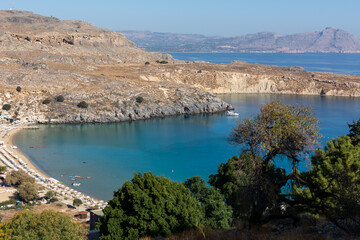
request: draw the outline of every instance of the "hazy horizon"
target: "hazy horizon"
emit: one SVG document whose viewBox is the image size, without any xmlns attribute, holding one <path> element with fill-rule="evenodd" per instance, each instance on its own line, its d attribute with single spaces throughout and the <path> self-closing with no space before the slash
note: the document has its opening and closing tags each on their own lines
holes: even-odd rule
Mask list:
<svg viewBox="0 0 360 240">
<path fill-rule="evenodd" d="M 37 14 L 56 17 L 63 20 L 69 20 L 73 19 L 87 21 L 96 26 L 110 29 L 115 31 L 126 30 L 179 33 L 184 34 L 199 34 L 207 36 L 218 36 L 231 37 L 262 32 L 273 32 L 284 35 L 306 32 L 313 32 L 322 30 L 327 27 L 340 28 L 360 38 L 360 29 L 357 25 L 360 19 L 358 12 L 360 1 L 350 0 L 343 2 L 334 0 L 300 1 L 292 1 L 280 0 L 276 1 L 257 0 L 244 2 L 233 0 L 222 2 L 213 0 L 181 1 L 171 1 L 159 0 L 152 2 L 142 0 L 134 1 L 121 1 L 109 0 L 101 1 L 90 0 L 86 1 L 82 0 L 75 1 L 65 0 L 58 2 L 51 2 L 43 0 L 1 0 L 0 9 L 7 10 L 11 8 L 18 10 L 31 11 Z"/>
</svg>

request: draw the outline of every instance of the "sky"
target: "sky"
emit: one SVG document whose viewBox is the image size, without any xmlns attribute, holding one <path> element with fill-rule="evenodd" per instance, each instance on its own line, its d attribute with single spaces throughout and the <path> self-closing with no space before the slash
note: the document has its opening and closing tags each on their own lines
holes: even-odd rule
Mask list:
<svg viewBox="0 0 360 240">
<path fill-rule="evenodd" d="M 304 32 L 320 31 L 327 27 L 341 28 L 360 38 L 360 0 L 354 0 L 232 0 L 113 0 L 29 0 L 0 0 L 0 9 L 7 10 L 11 8 L 28 11 L 47 16 L 52 16 L 64 20 L 83 20 L 91 23 L 96 26 L 115 30 L 147 30 L 155 32 L 165 32 L 199 34 L 210 36 L 238 36 L 251 33 L 264 32 L 275 32 L 283 35 Z"/>
</svg>

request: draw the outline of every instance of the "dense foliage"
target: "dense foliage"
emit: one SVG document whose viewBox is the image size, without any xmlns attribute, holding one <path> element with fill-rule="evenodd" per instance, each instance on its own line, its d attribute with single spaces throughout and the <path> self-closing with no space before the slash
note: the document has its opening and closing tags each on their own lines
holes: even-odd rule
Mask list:
<svg viewBox="0 0 360 240">
<path fill-rule="evenodd" d="M 28 202 L 33 201 L 38 199 L 38 188 L 36 184 L 28 182 L 24 182 L 26 183 L 23 183 L 19 186 L 17 191 L 19 196 L 23 201 Z"/>
<path fill-rule="evenodd" d="M 22 88 L 19 86 L 17 86 L 16 90 L 17 92 L 21 92 Z"/>
<path fill-rule="evenodd" d="M 348 135 L 351 139 L 353 145 L 358 145 L 360 142 L 360 118 L 357 122 L 353 121 L 353 124 L 348 124 L 349 129 L 349 133 Z"/>
<path fill-rule="evenodd" d="M 146 236 L 165 236 L 188 229 L 196 228 L 201 223 L 203 216 L 197 200 L 192 197 L 189 190 L 183 185 L 162 176 L 158 177 L 149 172 L 143 174 L 135 174 L 133 179 L 124 183 L 122 187 L 116 192 L 114 192 L 114 197 L 104 210 L 104 217 L 101 219 L 100 226 L 101 239 L 137 239 Z"/>
<path fill-rule="evenodd" d="M 360 145 L 353 146 L 350 136 L 339 137 L 328 142 L 324 150 L 318 150 L 312 160 L 312 170 L 308 173 L 303 173 L 306 177 L 306 184 L 298 184 L 301 186 L 294 192 L 300 196 L 295 196 L 305 204 L 307 209 L 315 213 L 319 213 L 325 215 L 330 221 L 334 222 L 337 226 L 350 233 L 360 232 Z"/>
<path fill-rule="evenodd" d="M 259 222 L 265 209 L 274 207 L 279 199 L 281 191 L 283 174 L 280 170 L 276 170 L 273 164 L 269 164 L 264 172 L 262 172 L 262 161 L 260 157 L 253 159 L 251 153 L 245 153 L 238 157 L 234 156 L 225 163 L 218 166 L 218 173 L 214 175 L 210 175 L 209 183 L 220 190 L 225 195 L 227 203 L 233 208 L 235 220 L 246 220 L 254 224 Z"/>
<path fill-rule="evenodd" d="M 4 236 L 4 239 L 20 239 L 43 240 L 51 240 L 55 239 L 60 240 L 79 240 L 86 239 L 85 237 L 86 231 L 77 223 L 72 222 L 71 218 L 64 214 L 56 212 L 49 210 L 44 210 L 43 212 L 39 213 L 31 211 L 25 211 L 16 215 L 0 226 Z"/>
<path fill-rule="evenodd" d="M 231 207 L 226 204 L 224 197 L 219 190 L 212 187 L 208 187 L 203 179 L 198 176 L 187 179 L 184 184 L 190 191 L 193 197 L 197 199 L 201 206 L 204 216 L 205 216 L 202 224 L 213 229 L 222 229 L 231 227 L 232 217 L 232 212 Z"/>
<path fill-rule="evenodd" d="M 287 200 L 287 196 L 281 193 L 280 189 L 286 186 L 291 187 L 293 181 L 301 180 L 297 166 L 315 147 L 320 136 L 319 131 L 318 121 L 310 107 L 286 105 L 276 102 L 272 102 L 262 106 L 258 115 L 239 121 L 236 126 L 232 129 L 229 140 L 233 144 L 238 145 L 243 149 L 239 159 L 235 159 L 229 160 L 228 165 L 219 166 L 219 173 L 211 178 L 210 183 L 221 189 L 227 198 L 228 202 L 233 206 L 235 214 L 240 217 L 244 216 L 248 218 L 250 224 L 261 224 L 263 219 L 265 210 L 277 206 L 283 201 Z M 288 173 L 282 168 L 275 168 L 273 163 L 275 160 L 280 165 L 287 160 L 291 167 L 290 173 Z M 250 211 L 249 213 L 244 212 L 244 209 Z M 233 179 L 226 179 L 230 176 Z"/>
<path fill-rule="evenodd" d="M 78 207 L 83 203 L 81 199 L 75 198 L 73 201 L 73 205 L 76 207 Z"/>
<path fill-rule="evenodd" d="M 28 182 L 33 184 L 35 183 L 35 179 L 30 176 L 23 171 L 21 170 L 17 171 L 12 171 L 9 173 L 7 175 L 5 179 L 6 184 L 9 184 L 17 187 L 20 185 Z"/>
</svg>

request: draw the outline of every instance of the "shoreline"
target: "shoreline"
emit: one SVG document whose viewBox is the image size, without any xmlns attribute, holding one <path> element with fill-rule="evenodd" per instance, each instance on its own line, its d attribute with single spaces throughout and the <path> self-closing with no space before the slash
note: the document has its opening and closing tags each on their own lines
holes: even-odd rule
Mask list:
<svg viewBox="0 0 360 240">
<path fill-rule="evenodd" d="M 50 178 L 50 176 L 48 175 L 33 163 L 28 156 L 27 156 L 18 148 L 14 149 L 12 149 L 12 152 L 19 156 L 24 162 L 28 164 L 29 167 L 33 169 L 42 176 L 46 178 Z M 14 139 L 17 134 L 22 131 L 26 130 L 28 129 L 24 129 L 25 126 L 32 125 L 30 124 L 25 124 L 21 127 L 20 127 L 10 130 L 5 137 L 4 139 L 3 137 L 4 144 L 8 146 L 14 146 Z"/>
<path fill-rule="evenodd" d="M 87 195 L 72 188 L 68 186 L 62 184 L 62 182 L 58 180 L 51 177 L 39 168 L 18 148 L 13 149 L 11 146 L 14 146 L 14 138 L 19 132 L 23 130 L 27 130 L 26 127 L 30 125 L 34 125 L 34 123 L 24 123 L 17 126 L 7 125 L 12 127 L 11 129 L 7 130 L 0 125 L 0 131 L 1 141 L 5 143 L 0 149 L 2 151 L 1 155 L 10 160 L 10 161 L 18 161 L 22 166 L 17 165 L 17 168 L 24 171 L 31 176 L 35 178 L 38 185 L 42 186 L 49 191 L 52 191 L 58 194 L 59 200 L 60 201 L 66 204 L 73 205 L 72 200 L 76 198 L 81 199 L 83 203 L 79 210 L 82 208 L 83 210 L 97 206 L 99 210 L 100 209 L 104 209 L 108 202 Z M 30 169 L 35 170 L 31 173 L 28 171 L 23 169 L 24 165 L 26 169 Z M 6 166 L 1 160 L 0 165 Z M 13 169 L 7 166 L 8 171 Z M 11 160 L 9 159 L 10 155 L 14 158 Z"/>
</svg>

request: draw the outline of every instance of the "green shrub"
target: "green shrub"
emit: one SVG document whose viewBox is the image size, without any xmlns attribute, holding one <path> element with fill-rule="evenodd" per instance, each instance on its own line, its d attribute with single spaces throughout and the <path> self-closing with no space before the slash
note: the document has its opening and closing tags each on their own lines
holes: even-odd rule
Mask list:
<svg viewBox="0 0 360 240">
<path fill-rule="evenodd" d="M 12 204 L 16 204 L 18 202 L 14 199 L 11 199 L 6 201 L 0 202 L 0 206 L 3 206 Z"/>
<path fill-rule="evenodd" d="M 136 102 L 138 103 L 142 103 L 144 100 L 144 98 L 140 96 L 136 97 Z"/>
<path fill-rule="evenodd" d="M 11 109 L 11 105 L 9 104 L 4 104 L 2 108 L 2 110 L 6 110 L 7 111 Z"/>
<path fill-rule="evenodd" d="M 149 65 L 151 63 L 147 61 L 146 60 L 145 65 Z"/>
<path fill-rule="evenodd" d="M 19 85 L 16 89 L 17 92 L 21 92 L 21 90 L 22 90 L 20 86 Z"/>
<path fill-rule="evenodd" d="M 51 203 L 59 201 L 57 198 L 54 197 L 50 199 L 49 202 Z"/>
<path fill-rule="evenodd" d="M 48 98 L 45 98 L 47 99 L 43 100 L 42 104 L 48 104 L 52 101 Z"/>
<path fill-rule="evenodd" d="M 159 61 L 161 60 L 157 60 L 156 63 L 163 64 L 167 64 L 168 62 L 164 60 Z"/>
<path fill-rule="evenodd" d="M 88 106 L 88 104 L 84 101 L 80 101 L 82 102 L 78 103 L 77 107 L 82 108 L 87 108 Z"/>
<path fill-rule="evenodd" d="M 58 102 L 64 102 L 64 97 L 61 95 L 58 96 L 54 99 Z"/>
<path fill-rule="evenodd" d="M 82 240 L 86 239 L 86 231 L 80 224 L 73 222 L 71 218 L 65 214 L 57 212 L 50 210 L 45 210 L 39 213 L 32 211 L 24 211 L 15 215 L 15 216 L 4 223 L 0 225 L 0 229 L 5 236 L 5 238 L 1 237 L 1 239 L 30 239 L 34 240 L 39 239 L 61 239 Z"/>
</svg>

